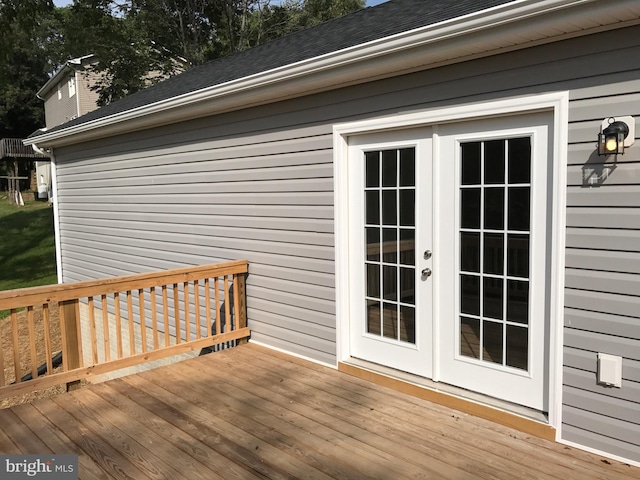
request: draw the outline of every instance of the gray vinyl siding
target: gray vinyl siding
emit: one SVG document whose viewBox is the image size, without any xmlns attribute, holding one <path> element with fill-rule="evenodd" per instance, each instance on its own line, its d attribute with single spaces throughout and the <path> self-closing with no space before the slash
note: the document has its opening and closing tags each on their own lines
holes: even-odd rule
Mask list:
<svg viewBox="0 0 640 480">
<path fill-rule="evenodd" d="M 601 119 L 618 115 L 640 116 L 640 26 L 533 48 L 296 99 L 55 150 L 58 166 L 62 263 L 65 282 L 233 259 L 249 259 L 248 314 L 252 339 L 327 363 L 336 363 L 333 212 L 332 124 L 340 122 L 553 91 L 570 91 L 567 208 L 563 390 L 563 438 L 640 462 L 640 356 L 640 142 L 624 155 L 601 185 L 584 186 L 587 169 L 602 169 L 601 160 L 593 153 Z M 623 355 L 623 389 L 608 389 L 595 384 L 596 352 Z"/>
</svg>

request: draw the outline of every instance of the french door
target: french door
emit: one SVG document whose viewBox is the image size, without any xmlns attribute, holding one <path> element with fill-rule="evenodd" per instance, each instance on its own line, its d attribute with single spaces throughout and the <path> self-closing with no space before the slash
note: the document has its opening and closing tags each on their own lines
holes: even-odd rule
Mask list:
<svg viewBox="0 0 640 480">
<path fill-rule="evenodd" d="M 427 277 L 428 271 L 423 272 L 431 260 L 423 260 L 425 253 L 419 251 L 419 246 L 432 244 L 432 192 L 428 186 L 432 183 L 431 158 L 432 150 L 431 129 L 415 129 L 405 131 L 355 137 L 351 139 L 349 149 L 349 175 L 352 180 L 349 196 L 350 237 L 355 248 L 350 256 L 350 269 L 355 275 L 350 287 L 352 298 L 358 300 L 350 302 L 351 318 L 360 320 L 350 323 L 351 355 L 363 359 L 397 369 L 428 377 L 432 377 L 432 281 Z"/>
<path fill-rule="evenodd" d="M 350 269 L 354 281 L 350 287 L 350 355 L 355 357 L 544 411 L 548 409 L 545 359 L 547 355 L 548 314 L 545 289 L 547 270 L 548 168 L 551 114 L 538 113 L 485 120 L 452 123 L 424 128 L 350 137 L 349 144 L 349 169 Z"/>
</svg>

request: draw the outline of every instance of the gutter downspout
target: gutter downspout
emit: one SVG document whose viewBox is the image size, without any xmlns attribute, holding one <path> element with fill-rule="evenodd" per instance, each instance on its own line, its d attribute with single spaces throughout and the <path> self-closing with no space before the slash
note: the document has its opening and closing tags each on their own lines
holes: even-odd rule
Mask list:
<svg viewBox="0 0 640 480">
<path fill-rule="evenodd" d="M 51 162 L 52 201 L 54 213 L 54 233 L 56 256 L 56 266 L 58 282 L 59 284 L 63 283 L 63 276 L 61 252 L 60 224 L 57 182 L 57 168 L 53 148 L 48 149 L 48 152 L 46 152 L 35 144 L 32 145 L 33 150 L 41 154 L 50 156 Z"/>
</svg>

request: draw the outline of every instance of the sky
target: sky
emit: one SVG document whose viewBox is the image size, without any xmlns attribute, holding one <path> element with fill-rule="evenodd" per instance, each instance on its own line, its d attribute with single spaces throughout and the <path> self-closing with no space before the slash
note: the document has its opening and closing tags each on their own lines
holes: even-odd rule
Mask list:
<svg viewBox="0 0 640 480">
<path fill-rule="evenodd" d="M 66 6 L 74 2 L 71 1 L 73 0 L 54 0 L 54 4 L 57 6 L 61 7 L 62 6 Z M 377 5 L 387 0 L 367 0 L 366 5 L 368 6 L 372 6 Z"/>
</svg>

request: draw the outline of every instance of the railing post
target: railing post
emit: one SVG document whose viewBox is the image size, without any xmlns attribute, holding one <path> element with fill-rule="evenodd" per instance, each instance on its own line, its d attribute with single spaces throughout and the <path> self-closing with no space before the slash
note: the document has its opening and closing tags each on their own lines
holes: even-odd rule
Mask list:
<svg viewBox="0 0 640 480">
<path fill-rule="evenodd" d="M 236 323 L 236 329 L 246 328 L 247 324 L 246 305 L 245 282 L 245 276 L 244 272 L 239 274 L 235 274 L 234 283 L 234 296 Z M 238 344 L 247 344 L 247 338 L 238 339 Z"/>
<path fill-rule="evenodd" d="M 76 298 L 75 300 L 64 301 L 60 303 L 62 344 L 63 354 L 63 365 L 65 371 L 73 370 L 82 366 L 82 352 L 80 330 L 79 302 Z M 67 391 L 77 390 L 80 386 L 80 381 L 67 383 Z"/>
</svg>

